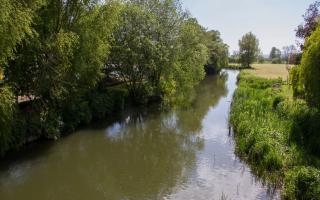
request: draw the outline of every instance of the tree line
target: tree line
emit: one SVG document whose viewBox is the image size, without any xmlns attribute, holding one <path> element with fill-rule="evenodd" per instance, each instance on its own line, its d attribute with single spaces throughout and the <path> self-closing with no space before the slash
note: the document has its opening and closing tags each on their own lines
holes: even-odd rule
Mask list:
<svg viewBox="0 0 320 200">
<path fill-rule="evenodd" d="M 59 138 L 62 132 L 72 131 L 78 126 L 89 122 L 93 119 L 103 117 L 115 110 L 121 109 L 126 102 L 145 103 L 152 99 L 172 101 L 177 93 L 186 93 L 195 85 L 204 78 L 206 72 L 210 73 L 217 72 L 228 63 L 228 46 L 224 44 L 218 31 L 209 31 L 204 28 L 188 12 L 183 10 L 181 4 L 178 0 L 130 0 L 126 1 L 116 0 L 101 1 L 97 0 L 1 0 L 0 11 L 0 75 L 2 79 L 0 89 L 0 155 L 12 148 L 19 146 L 32 138 Z"/>
<path fill-rule="evenodd" d="M 259 41 L 257 37 L 250 32 L 250 33 L 246 34 L 240 41 L 239 39 L 239 51 L 234 51 L 229 57 L 229 62 L 232 63 L 237 63 L 241 64 L 245 67 L 248 67 L 246 61 L 244 61 L 250 57 L 251 57 L 250 62 L 250 64 L 254 62 L 259 63 L 283 64 L 285 64 L 296 65 L 300 63 L 302 54 L 301 51 L 298 50 L 295 45 L 283 46 L 282 50 L 276 47 L 272 47 L 270 51 L 269 55 L 265 55 L 260 51 L 259 46 Z M 244 41 L 244 38 L 248 38 L 246 37 L 251 37 L 253 42 L 251 46 L 250 45 L 249 41 Z M 245 53 L 245 51 L 247 52 L 249 53 Z"/>
<path fill-rule="evenodd" d="M 285 64 L 296 65 L 300 64 L 302 55 L 302 51 L 297 49 L 295 45 L 284 46 L 281 51 L 278 47 L 272 47 L 269 55 L 267 56 L 262 53 L 259 47 L 259 40 L 251 31 L 242 37 L 239 41 L 239 50 L 232 53 L 229 57 L 229 63 L 236 63 L 240 64 L 244 67 L 248 68 L 253 62 L 260 63 Z M 298 35 L 298 29 L 297 32 Z"/>
</svg>

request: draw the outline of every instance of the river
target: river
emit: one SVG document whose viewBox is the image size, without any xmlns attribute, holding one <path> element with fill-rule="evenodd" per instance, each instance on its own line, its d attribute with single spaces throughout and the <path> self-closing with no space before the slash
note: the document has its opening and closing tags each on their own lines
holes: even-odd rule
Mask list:
<svg viewBox="0 0 320 200">
<path fill-rule="evenodd" d="M 6 200 L 158 200 L 195 200 L 228 199 L 279 199 L 278 195 L 274 194 L 251 173 L 250 168 L 235 155 L 235 146 L 232 134 L 229 130 L 228 121 L 228 115 L 233 94 L 236 88 L 236 78 L 239 72 L 225 70 L 221 76 L 208 76 L 196 89 L 191 105 L 169 110 L 161 110 L 156 105 L 145 108 L 132 109 L 113 117 L 76 132 L 56 142 L 45 142 L 31 145 L 17 153 L 9 155 L 0 161 L 0 200 Z"/>
</svg>

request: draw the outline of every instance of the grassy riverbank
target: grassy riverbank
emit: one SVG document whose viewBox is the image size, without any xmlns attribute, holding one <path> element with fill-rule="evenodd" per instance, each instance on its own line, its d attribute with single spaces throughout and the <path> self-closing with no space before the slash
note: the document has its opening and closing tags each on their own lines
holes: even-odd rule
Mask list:
<svg viewBox="0 0 320 200">
<path fill-rule="evenodd" d="M 242 64 L 236 63 L 228 63 L 228 65 L 224 67 L 224 69 L 239 70 L 245 69 L 246 68 L 241 65 Z"/>
<path fill-rule="evenodd" d="M 308 107 L 304 101 L 293 99 L 291 88 L 283 83 L 282 79 L 266 79 L 268 74 L 258 77 L 261 74 L 246 71 L 242 71 L 239 78 L 239 86 L 235 94 L 231 111 L 231 117 L 230 119 L 235 131 L 235 138 L 237 145 L 236 149 L 238 154 L 250 163 L 258 175 L 270 183 L 283 188 L 282 195 L 284 199 L 320 199 L 320 159 L 315 155 L 319 155 L 320 142 L 316 135 L 317 130 L 320 130 L 320 124 L 316 123 L 319 118 L 319 112 Z"/>
</svg>

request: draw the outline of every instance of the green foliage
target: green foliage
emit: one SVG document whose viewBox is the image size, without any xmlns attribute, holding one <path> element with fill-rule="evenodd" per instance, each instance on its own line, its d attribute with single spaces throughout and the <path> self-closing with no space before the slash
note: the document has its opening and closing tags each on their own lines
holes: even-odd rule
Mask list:
<svg viewBox="0 0 320 200">
<path fill-rule="evenodd" d="M 292 86 L 293 92 L 293 96 L 296 97 L 302 97 L 303 95 L 303 86 L 301 76 L 301 66 L 297 66 L 290 69 L 290 73 L 289 76 L 290 82 Z"/>
<path fill-rule="evenodd" d="M 129 98 L 136 103 L 146 103 L 150 99 L 159 99 L 169 102 L 178 101 L 188 94 L 198 82 L 204 78 L 204 66 L 209 63 L 217 70 L 227 63 L 227 47 L 222 41 L 217 31 L 207 31 L 193 18 L 181 9 L 180 2 L 175 0 L 132 0 L 128 1 L 66 0 L 62 1 L 52 0 L 25 0 L 17 1 L 1 0 L 0 11 L 0 67 L 0 80 L 5 73 L 5 80 L 0 83 L 11 88 L 11 96 L 6 93 L 6 100 L 11 98 L 16 99 L 20 96 L 30 96 L 30 101 L 25 102 L 15 111 L 7 101 L 3 101 L 3 113 L 6 108 L 8 112 L 0 123 L 0 128 L 3 126 L 0 154 L 11 148 L 16 147 L 39 138 L 58 139 L 62 133 L 74 130 L 77 126 L 89 123 L 93 119 L 105 117 L 112 112 L 123 109 Z M 115 84 L 124 84 L 119 87 L 109 86 Z M 15 112 L 16 120 L 10 118 Z"/>
<path fill-rule="evenodd" d="M 24 44 L 17 47 L 16 59 L 10 62 L 7 68 L 9 82 L 14 83 L 17 94 L 31 94 L 36 96 L 43 100 L 48 106 L 52 106 L 64 101 L 76 93 L 83 93 L 87 90 L 93 87 L 102 76 L 102 69 L 109 52 L 109 41 L 115 21 L 117 12 L 113 5 L 108 5 L 99 6 L 90 1 L 81 2 L 69 0 L 65 5 L 63 2 L 50 1 L 37 12 L 38 16 L 35 22 L 36 26 L 34 28 L 38 36 L 30 38 L 24 42 Z M 57 15 L 61 13 L 62 16 Z"/>
<path fill-rule="evenodd" d="M 13 139 L 14 135 L 13 137 L 12 131 L 14 123 L 16 111 L 16 102 L 13 94 L 9 87 L 3 87 L 1 88 L 0 89 L 0 155 L 3 155 L 5 151 L 9 149 L 11 147 Z"/>
<path fill-rule="evenodd" d="M 19 1 L 15 0 L 1 0 L 0 3 L 0 66 L 3 67 L 3 65 L 7 63 L 8 59 L 14 58 L 14 54 L 16 47 L 16 45 L 21 43 L 25 37 L 29 36 L 35 36 L 35 33 L 32 27 L 34 16 L 34 12 L 43 4 L 44 0 L 23 0 Z"/>
<path fill-rule="evenodd" d="M 256 165 L 261 172 L 263 168 L 274 175 L 265 177 L 275 181 L 279 173 L 281 174 L 281 168 L 285 165 L 284 161 L 285 149 L 281 146 L 286 143 L 286 130 L 288 129 L 288 125 L 285 121 L 283 124 L 278 123 L 279 117 L 273 112 L 275 104 L 274 102 L 279 101 L 279 97 L 275 95 L 273 85 L 281 83 L 281 80 L 267 80 L 246 75 L 242 73 L 240 77 L 240 82 L 233 101 L 230 120 L 233 125 L 236 132 L 237 150 L 238 153 L 248 158 L 248 160 Z"/>
<path fill-rule="evenodd" d="M 208 60 L 208 50 L 203 41 L 202 36 L 203 32 L 202 28 L 195 19 L 189 19 L 185 20 L 181 26 L 178 43 L 179 43 L 179 47 L 177 50 L 177 55 L 178 59 L 175 64 L 175 70 L 172 78 L 176 79 L 175 80 L 175 84 L 179 93 L 186 93 L 192 89 L 198 82 L 204 78 L 205 74 L 204 67 Z"/>
<path fill-rule="evenodd" d="M 309 104 L 310 105 L 315 107 L 320 108 L 320 27 L 318 27 L 307 40 L 303 54 L 301 64 L 302 69 L 301 70 L 301 77 L 304 88 L 305 94 L 306 99 Z"/>
<path fill-rule="evenodd" d="M 320 116 L 318 110 L 308 107 L 305 101 L 291 99 L 284 93 L 283 88 L 279 88 L 279 83 L 281 86 L 281 80 L 270 80 L 254 77 L 241 72 L 240 76 L 239 87 L 235 94 L 231 110 L 230 120 L 235 130 L 236 148 L 237 152 L 251 163 L 257 171 L 259 175 L 275 184 L 280 184 L 284 181 L 284 188 L 283 195 L 285 199 L 318 199 L 320 183 L 319 169 L 313 169 L 309 167 L 311 165 L 318 166 L 320 151 L 320 141 L 318 135 Z"/>
<path fill-rule="evenodd" d="M 241 40 L 239 40 L 239 49 L 240 61 L 242 65 L 246 67 L 250 67 L 250 64 L 256 60 L 258 56 L 260 51 L 259 48 L 259 41 L 255 35 L 253 33 L 249 32 L 243 36 Z"/>
<path fill-rule="evenodd" d="M 198 83 L 204 76 L 204 66 L 207 62 L 208 58 L 208 51 L 204 38 L 205 32 L 195 19 L 191 18 L 183 12 L 181 10 L 178 2 L 170 0 L 162 1 L 157 0 L 151 1 L 136 1 L 132 0 L 123 5 L 120 14 L 120 21 L 119 25 L 114 32 L 114 38 L 110 57 L 107 62 L 107 73 L 117 75 L 125 82 L 131 97 L 137 102 L 143 102 L 147 97 L 154 96 L 163 99 L 170 99 L 179 91 L 188 90 Z"/>
<path fill-rule="evenodd" d="M 156 68 L 155 63 L 156 58 L 158 50 L 156 43 L 152 43 L 153 37 L 153 33 L 155 28 L 153 22 L 155 16 L 150 13 L 143 10 L 139 5 L 133 4 L 123 5 L 120 16 L 120 23 L 114 32 L 115 39 L 113 40 L 111 54 L 107 64 L 109 73 L 115 73 L 124 80 L 132 97 L 137 98 L 144 94 L 144 85 L 148 83 L 146 80 L 152 68 Z"/>
<path fill-rule="evenodd" d="M 278 48 L 274 47 L 272 47 L 269 58 L 270 58 L 270 59 L 273 64 L 280 64 L 282 62 L 281 57 L 281 52 Z"/>
<path fill-rule="evenodd" d="M 288 171 L 285 175 L 284 185 L 285 185 L 283 194 L 283 198 L 286 199 L 296 199 L 315 200 L 319 200 L 320 198 L 320 171 L 317 169 L 310 167 L 296 167 Z"/>
<path fill-rule="evenodd" d="M 228 58 L 229 51 L 228 50 L 228 45 L 224 44 L 222 40 L 218 31 L 209 31 L 205 33 L 205 43 L 209 51 L 209 59 L 207 64 L 206 65 L 206 72 L 209 74 L 213 74 L 218 72 L 224 67 L 228 66 L 229 59 Z"/>
</svg>

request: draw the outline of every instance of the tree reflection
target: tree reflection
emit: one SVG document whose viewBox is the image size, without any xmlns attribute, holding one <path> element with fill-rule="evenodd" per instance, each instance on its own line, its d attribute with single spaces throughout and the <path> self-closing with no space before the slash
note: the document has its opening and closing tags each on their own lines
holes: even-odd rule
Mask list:
<svg viewBox="0 0 320 200">
<path fill-rule="evenodd" d="M 171 111 L 162 111 L 153 108 L 143 109 L 131 112 L 122 119 L 103 130 L 92 130 L 82 131 L 63 140 L 47 151 L 40 158 L 28 161 L 28 167 L 21 167 L 18 172 L 22 174 L 18 182 L 16 178 L 8 176 L 12 171 L 8 170 L 7 174 L 0 174 L 0 183 L 4 182 L 7 184 L 0 184 L 0 192 L 4 200 L 9 199 L 21 199 L 27 196 L 31 199 L 104 199 L 116 200 L 121 199 L 141 200 L 146 199 L 161 199 L 172 192 L 175 187 L 187 182 L 196 166 L 196 153 L 203 148 L 204 142 L 199 135 L 202 121 L 209 109 L 217 103 L 219 99 L 228 92 L 225 85 L 226 77 L 209 77 L 197 88 L 194 99 L 189 107 L 177 108 Z"/>
</svg>

